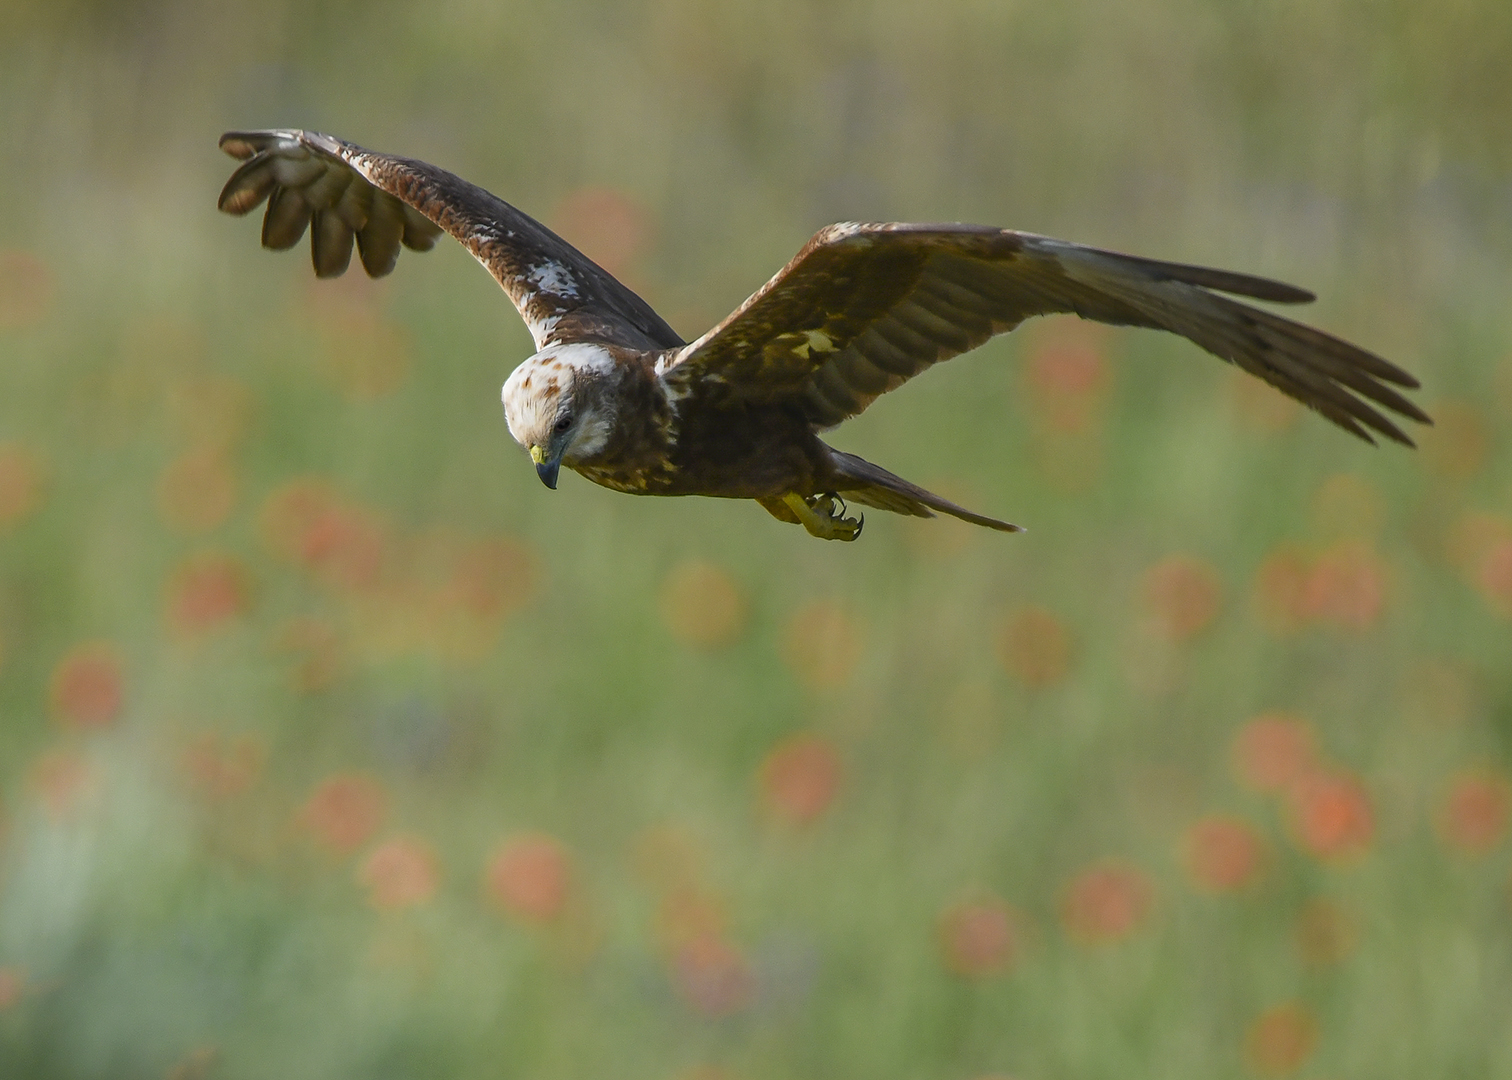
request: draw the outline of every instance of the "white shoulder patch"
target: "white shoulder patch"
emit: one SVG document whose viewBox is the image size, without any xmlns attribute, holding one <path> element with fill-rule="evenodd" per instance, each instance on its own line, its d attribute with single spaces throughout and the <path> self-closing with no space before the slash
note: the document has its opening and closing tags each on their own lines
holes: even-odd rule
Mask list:
<svg viewBox="0 0 1512 1080">
<path fill-rule="evenodd" d="M 579 294 L 576 281 L 564 264 L 548 260 L 531 268 L 527 275 L 528 280 L 541 291 L 568 298 L 577 298 Z"/>
</svg>

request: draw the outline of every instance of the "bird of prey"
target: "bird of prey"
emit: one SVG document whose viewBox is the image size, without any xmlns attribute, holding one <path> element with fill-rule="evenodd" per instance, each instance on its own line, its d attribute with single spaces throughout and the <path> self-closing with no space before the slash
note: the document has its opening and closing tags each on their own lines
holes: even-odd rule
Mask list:
<svg viewBox="0 0 1512 1080">
<path fill-rule="evenodd" d="M 309 229 L 316 276 L 338 277 L 349 265 L 354 239 L 363 268 L 374 278 L 392 271 L 402 246 L 427 251 L 444 230 L 461 242 L 498 281 L 529 327 L 537 350 L 509 375 L 501 395 L 510 434 L 530 453 L 541 481 L 555 489 L 561 465 L 603 486 L 626 493 L 754 499 L 773 515 L 823 539 L 850 541 L 859 535 L 863 519 L 846 517 L 846 501 L 920 518 L 942 513 L 997 530 L 1018 531 L 1017 526 L 973 512 L 819 439 L 828 430 L 939 361 L 967 352 L 1034 315 L 1071 312 L 1091 321 L 1169 330 L 1262 379 L 1363 440 L 1374 432 L 1411 447 L 1412 441 L 1382 410 L 1428 424 L 1429 416 L 1395 389 L 1420 385 L 1398 366 L 1337 338 L 1233 299 L 1236 295 L 1287 305 L 1314 300 L 1304 289 L 1243 274 L 1139 258 L 1023 232 L 961 224 L 842 223 L 822 228 L 789 263 L 723 321 L 689 344 L 640 297 L 540 223 L 478 186 L 423 161 L 377 153 L 319 133 L 296 130 L 227 132 L 219 146 L 241 162 L 220 194 L 219 209 L 242 216 L 267 200 L 261 243 L 270 249 L 290 249 Z"/>
</svg>

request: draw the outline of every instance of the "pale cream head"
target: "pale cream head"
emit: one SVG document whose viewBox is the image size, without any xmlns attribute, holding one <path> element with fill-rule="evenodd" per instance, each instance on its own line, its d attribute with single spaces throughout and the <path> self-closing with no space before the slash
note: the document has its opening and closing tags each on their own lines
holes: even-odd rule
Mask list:
<svg viewBox="0 0 1512 1080">
<path fill-rule="evenodd" d="M 603 348 L 590 342 L 551 346 L 532 356 L 513 371 L 503 387 L 502 398 L 506 421 L 513 439 L 530 452 L 547 486 L 555 486 L 556 467 L 561 463 L 572 465 L 593 456 L 607 444 L 614 420 L 610 395 L 602 391 L 616 370 L 612 356 Z"/>
</svg>

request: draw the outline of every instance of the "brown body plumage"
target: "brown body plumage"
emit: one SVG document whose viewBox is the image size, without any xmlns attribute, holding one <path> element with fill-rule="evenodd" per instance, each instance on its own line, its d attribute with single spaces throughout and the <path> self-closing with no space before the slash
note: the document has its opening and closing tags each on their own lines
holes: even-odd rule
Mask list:
<svg viewBox="0 0 1512 1080">
<path fill-rule="evenodd" d="M 228 133 L 220 145 L 243 162 L 222 191 L 220 208 L 243 215 L 267 199 L 262 243 L 280 249 L 295 245 L 308 227 L 318 276 L 344 273 L 355 241 L 365 270 L 374 277 L 391 272 L 402 244 L 425 251 L 443 230 L 457 238 L 498 280 L 527 323 L 539 351 L 514 370 L 503 391 L 510 433 L 531 453 L 543 481 L 554 488 L 562 464 L 603 486 L 629 493 L 747 498 L 827 539 L 855 539 L 861 522 L 835 514 L 836 497 L 899 513 L 930 517 L 937 511 L 1008 532 L 1017 526 L 973 513 L 822 441 L 819 435 L 935 363 L 967 351 L 1035 315 L 1062 312 L 1109 323 L 1170 330 L 1263 379 L 1363 440 L 1376 433 L 1409 446 L 1412 441 L 1381 409 L 1426 423 L 1429 417 L 1392 387 L 1416 388 L 1413 376 L 1368 351 L 1223 294 L 1283 303 L 1310 302 L 1306 290 L 1247 275 L 1143 259 L 1009 230 L 967 225 L 843 224 L 822 229 L 784 269 L 713 330 L 687 345 L 643 300 L 542 225 L 484 190 L 423 162 L 379 154 L 319 134 L 297 131 Z"/>
</svg>

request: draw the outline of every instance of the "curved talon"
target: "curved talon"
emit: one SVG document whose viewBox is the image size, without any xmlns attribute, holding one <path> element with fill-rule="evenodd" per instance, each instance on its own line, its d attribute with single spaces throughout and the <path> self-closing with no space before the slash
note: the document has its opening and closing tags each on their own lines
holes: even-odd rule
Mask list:
<svg viewBox="0 0 1512 1080">
<path fill-rule="evenodd" d="M 833 493 L 805 497 L 790 493 L 783 496 L 783 501 L 810 534 L 821 539 L 847 541 L 854 541 L 860 534 L 865 517 L 854 519 L 837 516 L 836 505 L 838 501 L 841 515 L 847 509 L 844 502 Z"/>
<path fill-rule="evenodd" d="M 849 518 L 833 519 L 831 523 L 831 535 L 827 538 L 849 542 L 853 542 L 860 536 L 864 522 L 864 515 L 857 518 Z"/>
<path fill-rule="evenodd" d="M 851 542 L 860 537 L 864 524 L 864 513 L 853 519 L 845 516 L 848 511 L 848 505 L 838 493 L 827 493 L 826 497 L 830 502 L 829 511 L 837 534 L 830 538 Z"/>
</svg>

